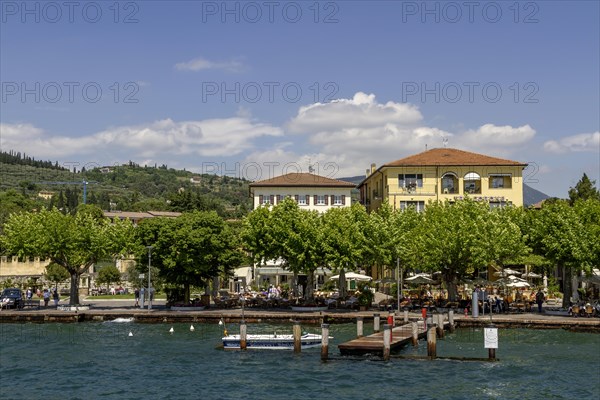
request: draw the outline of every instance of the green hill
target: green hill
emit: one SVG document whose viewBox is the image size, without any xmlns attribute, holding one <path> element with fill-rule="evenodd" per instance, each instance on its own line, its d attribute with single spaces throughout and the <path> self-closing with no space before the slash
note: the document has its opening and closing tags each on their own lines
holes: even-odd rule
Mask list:
<svg viewBox="0 0 600 400">
<path fill-rule="evenodd" d="M 161 210 L 165 211 L 214 210 L 225 218 L 238 218 L 246 214 L 251 208 L 251 200 L 248 195 L 248 180 L 207 174 L 195 174 L 189 171 L 169 168 L 165 165 L 159 166 L 141 166 L 131 162 L 125 165 L 96 168 L 91 170 L 69 171 L 49 162 L 35 162 L 3 156 L 10 154 L 2 152 L 0 156 L 0 203 L 5 209 L 8 202 L 22 202 L 23 209 L 45 206 L 49 207 L 56 206 L 70 211 L 83 202 L 83 181 L 87 182 L 86 186 L 87 204 L 96 204 L 105 210 L 136 211 Z M 38 195 L 44 191 L 53 193 L 52 199 L 43 199 Z"/>
</svg>

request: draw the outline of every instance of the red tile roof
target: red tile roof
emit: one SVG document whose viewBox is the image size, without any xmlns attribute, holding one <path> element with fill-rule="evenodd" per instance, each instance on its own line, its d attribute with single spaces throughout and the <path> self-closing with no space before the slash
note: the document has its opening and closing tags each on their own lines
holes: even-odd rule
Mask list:
<svg viewBox="0 0 600 400">
<path fill-rule="evenodd" d="M 333 179 L 309 173 L 289 173 L 287 174 L 264 180 L 252 183 L 248 186 L 253 187 L 327 187 L 350 188 L 357 186 L 353 183 L 335 179 Z"/>
<path fill-rule="evenodd" d="M 488 165 L 503 166 L 528 166 L 524 163 L 498 158 L 451 148 L 435 148 L 421 153 L 384 164 L 382 167 L 413 166 L 469 166 L 484 166 Z"/>
</svg>

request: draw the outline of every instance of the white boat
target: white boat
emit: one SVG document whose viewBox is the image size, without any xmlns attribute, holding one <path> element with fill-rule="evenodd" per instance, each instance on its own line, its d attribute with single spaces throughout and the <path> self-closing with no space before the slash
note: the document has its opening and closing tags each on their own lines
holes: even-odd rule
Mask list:
<svg viewBox="0 0 600 400">
<path fill-rule="evenodd" d="M 294 346 L 294 339 L 292 334 L 248 334 L 246 337 L 246 349 L 270 349 L 293 350 Z M 306 333 L 301 336 L 301 348 L 309 348 L 318 347 L 321 345 L 322 335 L 316 334 Z M 240 349 L 240 334 L 228 335 L 222 338 L 224 349 Z M 332 339 L 331 335 L 329 338 Z"/>
</svg>

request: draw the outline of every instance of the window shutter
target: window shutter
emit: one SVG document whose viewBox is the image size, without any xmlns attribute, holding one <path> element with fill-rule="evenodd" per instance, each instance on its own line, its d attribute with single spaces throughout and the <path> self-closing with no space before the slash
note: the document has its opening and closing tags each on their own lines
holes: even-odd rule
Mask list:
<svg viewBox="0 0 600 400">
<path fill-rule="evenodd" d="M 315 205 L 319 204 L 318 203 L 318 196 L 316 195 L 313 196 L 314 204 Z"/>
<path fill-rule="evenodd" d="M 345 195 L 341 195 L 341 204 L 344 205 L 345 205 L 345 197 L 346 197 Z"/>
<path fill-rule="evenodd" d="M 329 203 L 328 202 L 329 195 L 324 195 L 324 199 L 326 207 Z"/>
<path fill-rule="evenodd" d="M 277 203 L 279 204 L 282 200 L 282 195 L 277 195 Z"/>
<path fill-rule="evenodd" d="M 259 205 L 262 205 L 263 203 L 264 196 L 263 195 L 259 195 Z"/>
<path fill-rule="evenodd" d="M 270 195 L 269 198 L 270 204 L 273 205 L 274 205 L 274 195 Z"/>
<path fill-rule="evenodd" d="M 299 199 L 299 195 L 295 195 L 294 197 L 296 202 L 298 203 Z"/>
<path fill-rule="evenodd" d="M 310 195 L 305 195 L 306 204 L 309 205 L 310 201 Z"/>
</svg>

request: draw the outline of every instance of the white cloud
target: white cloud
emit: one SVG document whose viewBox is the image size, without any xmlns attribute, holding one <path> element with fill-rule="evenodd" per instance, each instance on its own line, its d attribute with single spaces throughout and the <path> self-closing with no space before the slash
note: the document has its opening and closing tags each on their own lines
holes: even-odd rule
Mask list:
<svg viewBox="0 0 600 400">
<path fill-rule="evenodd" d="M 194 155 L 209 157 L 223 157 L 235 155 L 253 148 L 255 139 L 265 136 L 281 136 L 283 131 L 279 128 L 268 124 L 254 122 L 248 118 L 234 117 L 225 119 L 211 119 L 199 121 L 187 121 L 177 122 L 170 119 L 160 120 L 144 125 L 116 127 L 82 137 L 52 136 L 30 124 L 0 124 L 0 130 L 2 134 L 2 148 L 25 149 L 38 157 L 72 157 L 90 154 L 97 154 L 103 151 L 119 154 L 123 153 L 125 158 L 156 158 L 160 154 L 169 156 Z"/>
<path fill-rule="evenodd" d="M 300 108 L 297 115 L 288 123 L 288 127 L 291 132 L 324 132 L 345 129 L 381 127 L 390 124 L 406 126 L 416 124 L 422 120 L 422 116 L 417 107 L 408 104 L 389 102 L 383 104 L 375 102 L 375 95 L 357 92 L 352 99 L 340 99 L 327 103 L 317 103 L 306 106 Z"/>
<path fill-rule="evenodd" d="M 524 143 L 530 140 L 535 136 L 536 132 L 530 125 L 525 125 L 518 127 L 513 127 L 508 125 L 502 126 L 498 126 L 491 124 L 485 124 L 475 130 L 469 130 L 461 135 L 461 140 L 475 146 L 479 145 L 512 146 Z"/>
<path fill-rule="evenodd" d="M 240 62 L 235 60 L 225 61 L 211 61 L 201 57 L 196 58 L 186 62 L 182 62 L 175 64 L 175 69 L 182 71 L 189 71 L 214 70 L 224 70 L 230 72 L 240 72 L 243 68 L 243 64 Z"/>
<path fill-rule="evenodd" d="M 600 132 L 596 132 L 594 133 L 590 133 L 578 134 L 564 137 L 558 140 L 554 140 L 546 141 L 543 146 L 545 151 L 554 153 L 577 152 L 600 152 Z"/>
</svg>

